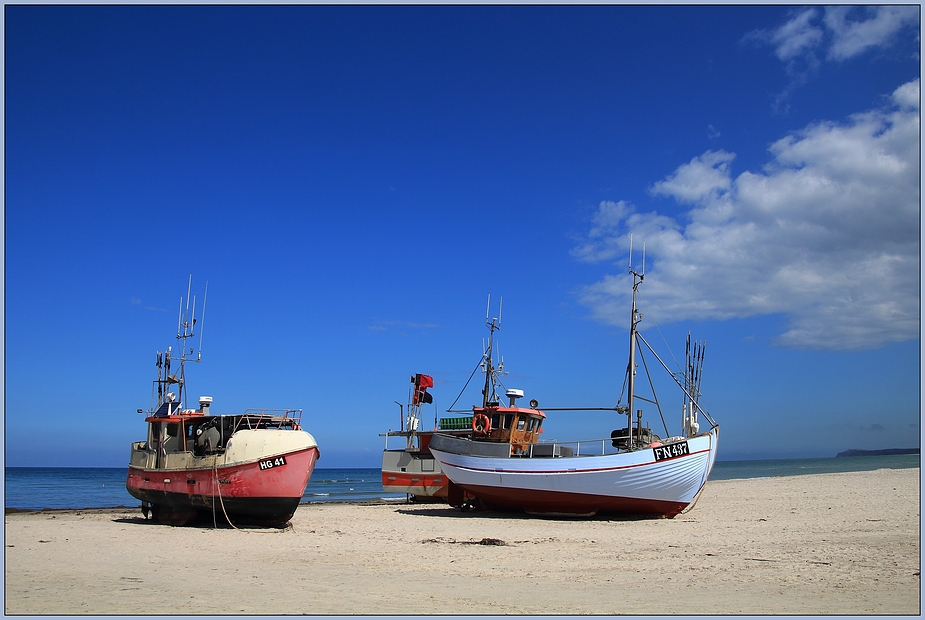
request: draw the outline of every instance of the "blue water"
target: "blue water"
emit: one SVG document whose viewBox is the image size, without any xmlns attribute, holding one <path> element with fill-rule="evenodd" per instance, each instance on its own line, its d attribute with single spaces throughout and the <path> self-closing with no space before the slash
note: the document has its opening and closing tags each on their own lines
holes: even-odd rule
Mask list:
<svg viewBox="0 0 925 620">
<path fill-rule="evenodd" d="M 5 508 L 36 510 L 47 508 L 86 508 L 135 507 L 141 504 L 126 491 L 127 468 L 34 468 L 6 467 L 5 472 Z M 381 471 L 377 469 L 333 469 L 315 468 L 301 502 L 347 501 L 356 502 L 384 499 L 405 499 L 405 494 L 385 493 L 381 483 Z"/>
<path fill-rule="evenodd" d="M 709 480 L 746 479 L 753 478 L 862 471 L 867 471 L 884 468 L 899 469 L 920 467 L 920 456 L 916 455 L 866 456 L 831 458 L 729 461 L 716 461 Z"/>
<path fill-rule="evenodd" d="M 126 468 L 32 468 L 6 467 L 5 472 L 5 509 L 39 510 L 45 508 L 88 508 L 137 507 L 140 503 L 125 490 Z M 710 480 L 718 480 L 875 470 L 882 468 L 898 469 L 919 467 L 920 461 L 919 455 L 898 455 L 808 459 L 793 459 L 749 461 L 718 461 L 715 465 Z M 303 496 L 303 502 L 322 502 L 339 501 L 358 502 L 384 499 L 401 500 L 405 495 L 383 492 L 380 469 L 352 469 L 316 468 Z"/>
</svg>

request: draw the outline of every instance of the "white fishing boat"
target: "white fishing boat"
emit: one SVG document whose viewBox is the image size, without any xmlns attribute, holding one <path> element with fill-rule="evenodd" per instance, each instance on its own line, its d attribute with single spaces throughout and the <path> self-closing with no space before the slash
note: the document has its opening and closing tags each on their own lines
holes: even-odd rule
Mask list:
<svg viewBox="0 0 925 620">
<path fill-rule="evenodd" d="M 613 407 L 594 408 L 627 416 L 627 426 L 612 431 L 608 437 L 570 442 L 539 442 L 546 413 L 538 409 L 538 402 L 531 399 L 529 408 L 515 406 L 524 393 L 519 390 L 506 390 L 509 406 L 502 406 L 498 395 L 500 371 L 492 360 L 493 334 L 500 326 L 500 319 L 485 320 L 490 332 L 483 365 L 486 376 L 482 406 L 473 408 L 473 431 L 463 438 L 437 433 L 429 441 L 429 450 L 450 482 L 448 490 L 449 504 L 463 508 L 514 510 L 550 515 L 590 515 L 605 513 L 627 515 L 673 517 L 691 506 L 704 488 L 716 458 L 719 427 L 699 403 L 704 343 L 687 341 L 687 363 L 680 379 L 668 371 L 684 394 L 680 434 L 670 435 L 650 378 L 654 398 L 646 398 L 636 394 L 637 357 L 641 358 L 648 374 L 640 342 L 669 370 L 637 330 L 642 317 L 636 306 L 637 290 L 645 275 L 630 268 L 633 284 L 629 358 L 625 383 L 627 402 Z M 657 407 L 665 429 L 664 440 L 643 424 L 640 400 Z M 709 424 L 709 429 L 701 432 L 699 421 L 701 415 Z M 548 411 L 575 411 L 583 408 L 555 408 Z"/>
</svg>

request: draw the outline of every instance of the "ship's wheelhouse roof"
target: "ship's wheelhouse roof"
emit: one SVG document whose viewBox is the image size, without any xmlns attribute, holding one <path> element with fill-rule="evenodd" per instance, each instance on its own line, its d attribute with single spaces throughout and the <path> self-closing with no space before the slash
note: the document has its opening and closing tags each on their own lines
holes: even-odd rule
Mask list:
<svg viewBox="0 0 925 620">
<path fill-rule="evenodd" d="M 481 413 L 490 414 L 498 413 L 523 414 L 544 419 L 546 417 L 545 413 L 537 409 L 516 407 L 473 407 L 473 413 L 477 414 Z"/>
</svg>

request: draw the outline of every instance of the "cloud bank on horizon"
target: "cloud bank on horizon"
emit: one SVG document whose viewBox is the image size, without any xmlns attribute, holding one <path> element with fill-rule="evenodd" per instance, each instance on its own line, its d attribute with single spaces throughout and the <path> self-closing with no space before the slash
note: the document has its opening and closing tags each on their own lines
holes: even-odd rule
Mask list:
<svg viewBox="0 0 925 620">
<path fill-rule="evenodd" d="M 828 350 L 861 350 L 919 337 L 919 292 L 920 84 L 918 79 L 898 86 L 881 107 L 852 115 L 845 121 L 819 121 L 782 137 L 768 147 L 772 158 L 760 171 L 732 172 L 736 154 L 720 150 L 707 150 L 648 188 L 652 197 L 666 197 L 689 209 L 676 217 L 641 211 L 628 201 L 602 201 L 593 216 L 591 229 L 572 253 L 578 260 L 626 265 L 631 234 L 646 243 L 648 280 L 644 297 L 662 322 L 741 318 L 781 313 L 789 326 L 774 342 L 785 347 Z M 823 21 L 828 31 L 809 26 L 821 13 L 815 9 L 803 11 L 778 30 L 749 35 L 773 43 L 779 58 L 786 61 L 827 44 L 827 58 L 840 60 L 889 42 L 889 36 L 909 23 L 909 7 L 887 7 L 865 14 L 867 20 L 849 22 L 849 7 L 827 8 Z M 624 275 L 609 275 L 580 291 L 580 298 L 598 320 L 622 325 L 630 291 Z"/>
</svg>

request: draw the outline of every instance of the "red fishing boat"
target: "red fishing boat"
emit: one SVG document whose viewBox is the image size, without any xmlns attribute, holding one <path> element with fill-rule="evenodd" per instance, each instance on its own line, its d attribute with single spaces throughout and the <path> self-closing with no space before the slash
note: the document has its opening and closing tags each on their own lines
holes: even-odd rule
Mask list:
<svg viewBox="0 0 925 620">
<path fill-rule="evenodd" d="M 301 427 L 301 409 L 249 409 L 241 413 L 217 415 L 211 413 L 212 396 L 199 396 L 197 409 L 187 408 L 185 362 L 200 362 L 202 347 L 193 359 L 194 348 L 187 348 L 187 340 L 194 338 L 195 298 L 190 312 L 189 291 L 185 311 L 181 297 L 177 337 L 180 344 L 179 358 L 173 358 L 171 348 L 156 355 L 157 377 L 154 383 L 151 408 L 146 412 L 147 434 L 146 441 L 132 442 L 126 488 L 130 494 L 141 501 L 144 515 L 162 523 L 184 525 L 198 518 L 226 521 L 233 525 L 248 524 L 279 526 L 288 522 L 298 507 L 319 455 L 319 449 L 313 437 Z M 176 373 L 171 373 L 171 365 L 175 360 L 180 365 Z"/>
</svg>

